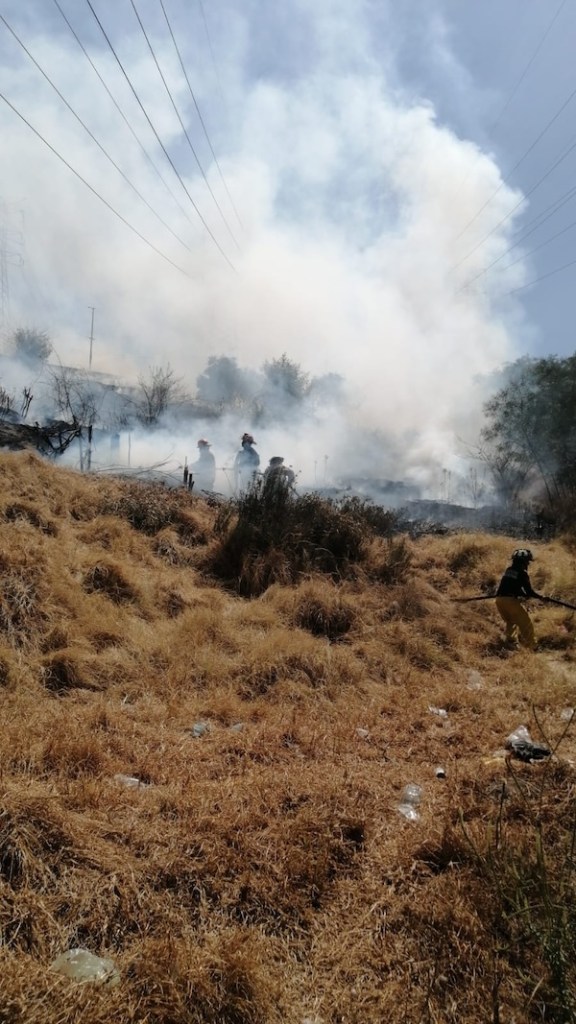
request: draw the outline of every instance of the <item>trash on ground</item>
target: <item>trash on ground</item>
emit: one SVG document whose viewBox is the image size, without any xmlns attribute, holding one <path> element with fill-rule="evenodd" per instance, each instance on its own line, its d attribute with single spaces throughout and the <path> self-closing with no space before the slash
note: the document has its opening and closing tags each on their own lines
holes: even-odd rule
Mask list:
<svg viewBox="0 0 576 1024">
<path fill-rule="evenodd" d="M 197 738 L 201 737 L 209 732 L 211 728 L 210 723 L 206 721 L 197 721 L 188 731 L 193 737 Z"/>
<path fill-rule="evenodd" d="M 428 709 L 429 712 L 441 718 L 446 719 L 448 718 L 448 711 L 444 708 L 432 706 L 429 706 Z"/>
<path fill-rule="evenodd" d="M 365 728 L 359 727 L 356 730 L 356 735 L 360 738 L 365 739 L 369 738 L 369 730 Z"/>
<path fill-rule="evenodd" d="M 446 771 L 444 767 L 442 766 L 437 766 L 435 769 L 435 774 L 436 778 L 441 779 L 445 779 L 446 777 Z"/>
<path fill-rule="evenodd" d="M 57 957 L 50 966 L 50 969 L 78 982 L 92 982 L 113 987 L 120 983 L 120 974 L 112 960 L 97 956 L 82 948 L 73 948 Z"/>
<path fill-rule="evenodd" d="M 550 749 L 542 744 L 534 743 L 526 726 L 521 725 L 509 735 L 506 741 L 506 749 L 511 751 L 516 758 L 528 763 L 545 758 L 551 755 Z"/>
<path fill-rule="evenodd" d="M 481 674 L 476 670 L 470 670 L 467 674 L 467 689 L 472 690 L 478 690 L 482 688 L 484 680 Z"/>
<path fill-rule="evenodd" d="M 114 775 L 114 781 L 128 788 L 147 788 L 147 783 L 145 783 L 137 777 L 130 776 L 119 773 Z"/>
<path fill-rule="evenodd" d="M 420 815 L 417 808 L 420 803 L 422 794 L 422 788 L 414 783 L 406 785 L 403 790 L 398 808 L 398 810 L 407 820 L 416 821 L 420 819 Z"/>
</svg>

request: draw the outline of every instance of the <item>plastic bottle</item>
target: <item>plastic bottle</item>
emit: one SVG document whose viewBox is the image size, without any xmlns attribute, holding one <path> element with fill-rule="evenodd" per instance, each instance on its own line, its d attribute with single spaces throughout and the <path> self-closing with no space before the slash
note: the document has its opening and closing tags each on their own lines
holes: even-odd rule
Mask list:
<svg viewBox="0 0 576 1024">
<path fill-rule="evenodd" d="M 419 820 L 420 816 L 419 812 L 417 808 L 420 803 L 422 794 L 422 788 L 418 785 L 414 783 L 410 783 L 405 786 L 402 793 L 398 810 L 407 820 L 414 821 Z"/>
</svg>

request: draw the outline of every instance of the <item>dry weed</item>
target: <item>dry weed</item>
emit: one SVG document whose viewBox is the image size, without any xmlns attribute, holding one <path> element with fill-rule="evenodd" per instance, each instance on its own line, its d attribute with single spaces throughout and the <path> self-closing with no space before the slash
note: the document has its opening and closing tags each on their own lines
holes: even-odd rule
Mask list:
<svg viewBox="0 0 576 1024">
<path fill-rule="evenodd" d="M 576 744 L 570 719 L 575 677 L 572 615 L 550 606 L 532 606 L 543 650 L 502 655 L 502 626 L 491 602 L 460 606 L 449 599 L 492 590 L 518 541 L 503 537 L 428 536 L 405 543 L 411 560 L 391 559 L 388 578 L 373 573 L 394 545 L 374 538 L 362 547 L 363 560 L 346 581 L 315 572 L 286 577 L 277 553 L 251 561 L 252 584 L 275 578 L 262 598 L 239 598 L 205 574 L 218 541 L 207 541 L 219 511 L 189 495 L 78 476 L 24 454 L 0 456 L 4 506 L 28 511 L 3 517 L 0 680 L 2 708 L 0 758 L 0 1018 L 12 1024 L 206 1024 L 301 1024 L 306 1018 L 328 1024 L 387 1020 L 392 1024 L 483 1024 L 487 1020 L 566 1023 L 573 1011 L 574 886 L 571 873 Z M 71 983 L 48 969 L 56 954 L 77 945 L 115 960 L 122 980 L 115 990 Z M 568 600 L 576 598 L 576 578 L 571 553 L 558 541 L 533 546 L 535 586 Z M 544 764 L 515 764 L 503 749 L 508 734 L 522 722 L 555 752 Z M 423 787 L 418 821 L 408 821 L 397 811 L 403 788 L 410 781 Z"/>
</svg>

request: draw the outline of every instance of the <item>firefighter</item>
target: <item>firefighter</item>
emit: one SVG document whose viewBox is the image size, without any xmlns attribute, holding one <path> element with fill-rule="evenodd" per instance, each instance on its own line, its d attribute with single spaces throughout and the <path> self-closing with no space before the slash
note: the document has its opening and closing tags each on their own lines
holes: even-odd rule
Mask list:
<svg viewBox="0 0 576 1024">
<path fill-rule="evenodd" d="M 197 443 L 199 456 L 197 461 L 190 466 L 195 490 L 205 490 L 209 491 L 213 490 L 214 486 L 216 468 L 214 456 L 210 450 L 211 446 L 209 441 L 202 437 Z"/>
<path fill-rule="evenodd" d="M 295 473 L 290 469 L 282 464 L 285 462 L 283 457 L 275 456 L 270 459 L 269 464 L 264 473 L 264 484 L 271 486 L 283 486 L 288 488 L 293 486 L 295 479 Z"/>
<path fill-rule="evenodd" d="M 528 572 L 528 566 L 533 560 L 532 552 L 527 549 L 518 549 L 513 552 L 510 564 L 503 575 L 497 590 L 495 603 L 499 613 L 506 625 L 506 643 L 511 647 L 517 647 L 519 641 L 524 647 L 533 650 L 535 645 L 534 627 L 531 618 L 521 602 L 525 598 L 540 596 L 532 588 Z"/>
<path fill-rule="evenodd" d="M 260 464 L 260 457 L 254 447 L 257 443 L 251 434 L 243 433 L 241 440 L 241 448 L 235 457 L 234 468 L 235 487 L 236 491 L 245 490 L 254 480 Z"/>
</svg>

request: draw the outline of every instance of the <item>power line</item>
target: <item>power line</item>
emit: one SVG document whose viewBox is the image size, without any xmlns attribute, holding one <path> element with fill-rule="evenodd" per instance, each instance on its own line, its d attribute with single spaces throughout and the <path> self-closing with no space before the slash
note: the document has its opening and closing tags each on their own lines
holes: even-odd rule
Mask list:
<svg viewBox="0 0 576 1024">
<path fill-rule="evenodd" d="M 212 197 L 224 224 L 232 240 L 239 250 L 239 245 L 227 221 L 209 182 L 192 142 L 161 68 L 135 3 L 135 0 L 130 0 L 130 2 L 155 64 L 174 111 L 177 117 L 187 142 L 206 185 Z"/>
<path fill-rule="evenodd" d="M 0 91 L 0 98 L 47 147 L 113 214 L 152 250 L 174 268 L 189 278 L 192 276 L 174 262 L 153 244 L 132 225 L 67 161 Z"/>
<path fill-rule="evenodd" d="M 561 1 L 556 11 L 519 77 L 507 98 L 496 119 L 490 126 L 489 131 L 492 132 L 498 125 L 511 102 L 528 73 L 543 46 L 555 23 L 567 2 L 567 0 L 561 0 Z"/>
<path fill-rule="evenodd" d="M 235 214 L 241 228 L 244 228 L 235 204 L 224 177 L 217 157 L 213 147 L 203 118 L 189 79 L 186 69 L 167 14 L 163 0 L 159 0 L 180 64 L 185 79 L 193 101 L 201 124 L 215 163 L 232 208 Z"/>
<path fill-rule="evenodd" d="M 576 93 L 575 89 L 556 113 L 545 126 L 533 142 L 523 154 L 490 196 L 456 236 L 456 240 L 460 238 L 493 200 L 514 172 L 531 152 L 568 105 Z M 549 24 L 515 86 L 508 98 L 496 120 L 490 127 L 490 133 L 497 126 L 505 111 L 533 63 L 568 0 L 561 0 L 559 5 Z"/>
<path fill-rule="evenodd" d="M 574 186 L 538 214 L 521 229 L 515 233 L 520 233 L 520 237 L 516 243 L 509 248 L 513 248 L 520 244 L 560 209 L 576 195 L 576 186 Z M 530 228 L 530 230 L 525 229 Z"/>
<path fill-rule="evenodd" d="M 572 266 L 576 265 L 576 258 L 563 265 L 547 273 L 536 278 L 529 282 L 510 290 L 503 295 L 505 296 L 510 295 L 528 288 L 559 273 Z"/>
<path fill-rule="evenodd" d="M 209 30 L 204 8 L 202 0 L 198 0 L 198 2 L 204 26 L 212 63 L 219 91 L 224 107 L 226 107 L 226 102 L 221 83 L 218 66 L 216 61 Z"/>
<path fill-rule="evenodd" d="M 192 249 L 180 238 L 150 204 L 111 156 L 84 122 L 34 57 L 1 13 L 0 19 L 10 33 L 37 69 L 52 88 L 71 113 L 126 183 L 161 223 L 173 236 L 179 242 L 191 253 Z"/>
<path fill-rule="evenodd" d="M 508 213 L 463 257 L 451 268 L 451 273 L 455 270 L 463 263 L 495 233 L 533 193 L 567 157 L 576 147 L 576 139 L 562 154 L 537 182 L 523 196 Z"/>
<path fill-rule="evenodd" d="M 457 241 L 476 220 L 510 179 L 512 175 L 518 168 L 524 160 L 540 141 L 576 95 L 576 87 L 568 97 L 556 113 L 549 121 L 533 142 L 508 173 L 501 180 L 499 185 L 464 227 L 456 238 Z"/>
<path fill-rule="evenodd" d="M 174 201 L 181 213 L 189 220 L 188 216 L 173 192 L 139 138 L 129 120 L 121 108 L 107 84 L 63 10 L 58 0 L 53 0 L 54 3 L 87 59 L 115 107 L 140 148 L 144 156 Z"/>
<path fill-rule="evenodd" d="M 121 71 L 164 154 L 204 227 L 223 258 L 233 271 L 237 271 L 217 240 L 196 204 L 161 139 L 125 69 L 116 52 L 90 0 L 86 1 Z"/>
<path fill-rule="evenodd" d="M 576 226 L 576 219 L 569 224 L 544 241 L 527 252 L 522 254 L 514 260 L 506 265 L 505 270 L 507 270 L 522 260 L 527 258 Z M 489 266 L 467 281 L 458 291 L 464 290 L 486 273 L 515 247 L 511 247 L 508 250 L 492 262 Z"/>
<path fill-rule="evenodd" d="M 520 245 L 551 216 L 566 202 L 576 194 L 576 186 L 567 193 L 568 198 L 563 199 L 562 203 L 552 204 L 557 207 L 546 217 L 541 216 L 535 220 L 541 220 L 535 227 L 521 235 L 521 237 L 483 269 L 464 283 L 458 291 L 460 291 L 473 283 L 489 271 L 507 255 Z M 554 240 L 576 225 L 576 221 L 572 221 L 571 223 L 557 232 L 548 239 L 538 245 L 528 252 L 523 254 L 511 263 L 504 269 L 514 265 L 522 259 L 528 257 Z"/>
</svg>

